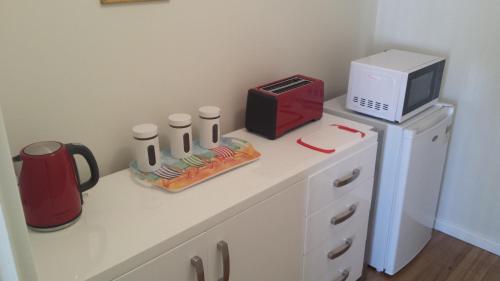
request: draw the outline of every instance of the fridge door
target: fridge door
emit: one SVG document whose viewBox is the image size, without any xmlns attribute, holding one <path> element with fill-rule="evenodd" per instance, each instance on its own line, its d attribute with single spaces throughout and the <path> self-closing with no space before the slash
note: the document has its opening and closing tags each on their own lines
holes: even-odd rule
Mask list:
<svg viewBox="0 0 500 281">
<path fill-rule="evenodd" d="M 391 275 L 395 274 L 413 259 L 423 248 L 431 238 L 436 213 L 449 138 L 452 121 L 453 107 L 443 107 L 442 109 L 430 115 L 405 129 L 403 136 L 401 152 L 401 165 L 393 208 L 393 218 L 390 230 L 385 272 Z"/>
</svg>

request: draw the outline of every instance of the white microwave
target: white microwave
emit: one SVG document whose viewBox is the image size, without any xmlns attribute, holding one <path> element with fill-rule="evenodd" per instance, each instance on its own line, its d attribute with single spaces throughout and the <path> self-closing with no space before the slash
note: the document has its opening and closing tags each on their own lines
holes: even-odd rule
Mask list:
<svg viewBox="0 0 500 281">
<path fill-rule="evenodd" d="M 390 50 L 354 61 L 351 64 L 346 107 L 354 111 L 395 122 L 402 122 L 435 104 L 438 100 L 445 63 L 444 58 L 397 50 Z"/>
</svg>

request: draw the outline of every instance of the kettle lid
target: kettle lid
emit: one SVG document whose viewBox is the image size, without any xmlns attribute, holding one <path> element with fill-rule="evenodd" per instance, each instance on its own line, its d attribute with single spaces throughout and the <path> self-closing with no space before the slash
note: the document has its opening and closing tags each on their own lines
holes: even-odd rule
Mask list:
<svg viewBox="0 0 500 281">
<path fill-rule="evenodd" d="M 44 142 L 39 142 L 31 144 L 27 146 L 23 149 L 23 153 L 27 155 L 34 156 L 38 156 L 50 154 L 55 152 L 59 150 L 62 146 L 63 145 L 59 142 L 53 141 L 42 141 Z"/>
</svg>

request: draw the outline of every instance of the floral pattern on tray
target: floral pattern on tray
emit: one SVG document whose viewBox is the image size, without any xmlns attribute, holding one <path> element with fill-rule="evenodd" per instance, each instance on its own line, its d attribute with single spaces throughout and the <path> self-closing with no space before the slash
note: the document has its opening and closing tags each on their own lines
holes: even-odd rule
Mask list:
<svg viewBox="0 0 500 281">
<path fill-rule="evenodd" d="M 260 158 L 261 154 L 248 142 L 239 138 L 223 137 L 219 147 L 212 149 L 205 149 L 196 144 L 193 147 L 193 155 L 187 158 L 181 159 L 172 158 L 167 151 L 162 151 L 161 156 L 161 168 L 151 173 L 139 172 L 135 160 L 129 164 L 134 177 L 144 182 L 161 188 L 171 192 L 179 192 L 218 175 L 252 162 Z"/>
</svg>

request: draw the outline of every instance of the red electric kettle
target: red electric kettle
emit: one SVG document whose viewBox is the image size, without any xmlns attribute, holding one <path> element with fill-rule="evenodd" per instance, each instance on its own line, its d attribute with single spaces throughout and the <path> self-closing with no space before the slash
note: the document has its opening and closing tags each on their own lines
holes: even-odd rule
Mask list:
<svg viewBox="0 0 500 281">
<path fill-rule="evenodd" d="M 53 141 L 33 143 L 25 147 L 18 156 L 14 157 L 14 161 L 23 161 L 19 181 L 20 194 L 27 224 L 32 229 L 38 231 L 55 231 L 71 225 L 80 217 L 83 201 L 81 193 L 91 188 L 97 184 L 99 177 L 98 167 L 94 156 L 88 148 L 80 144 L 64 144 Z M 87 161 L 90 168 L 91 176 L 87 182 L 81 184 L 75 160 L 73 155 L 81 155 Z"/>
</svg>

